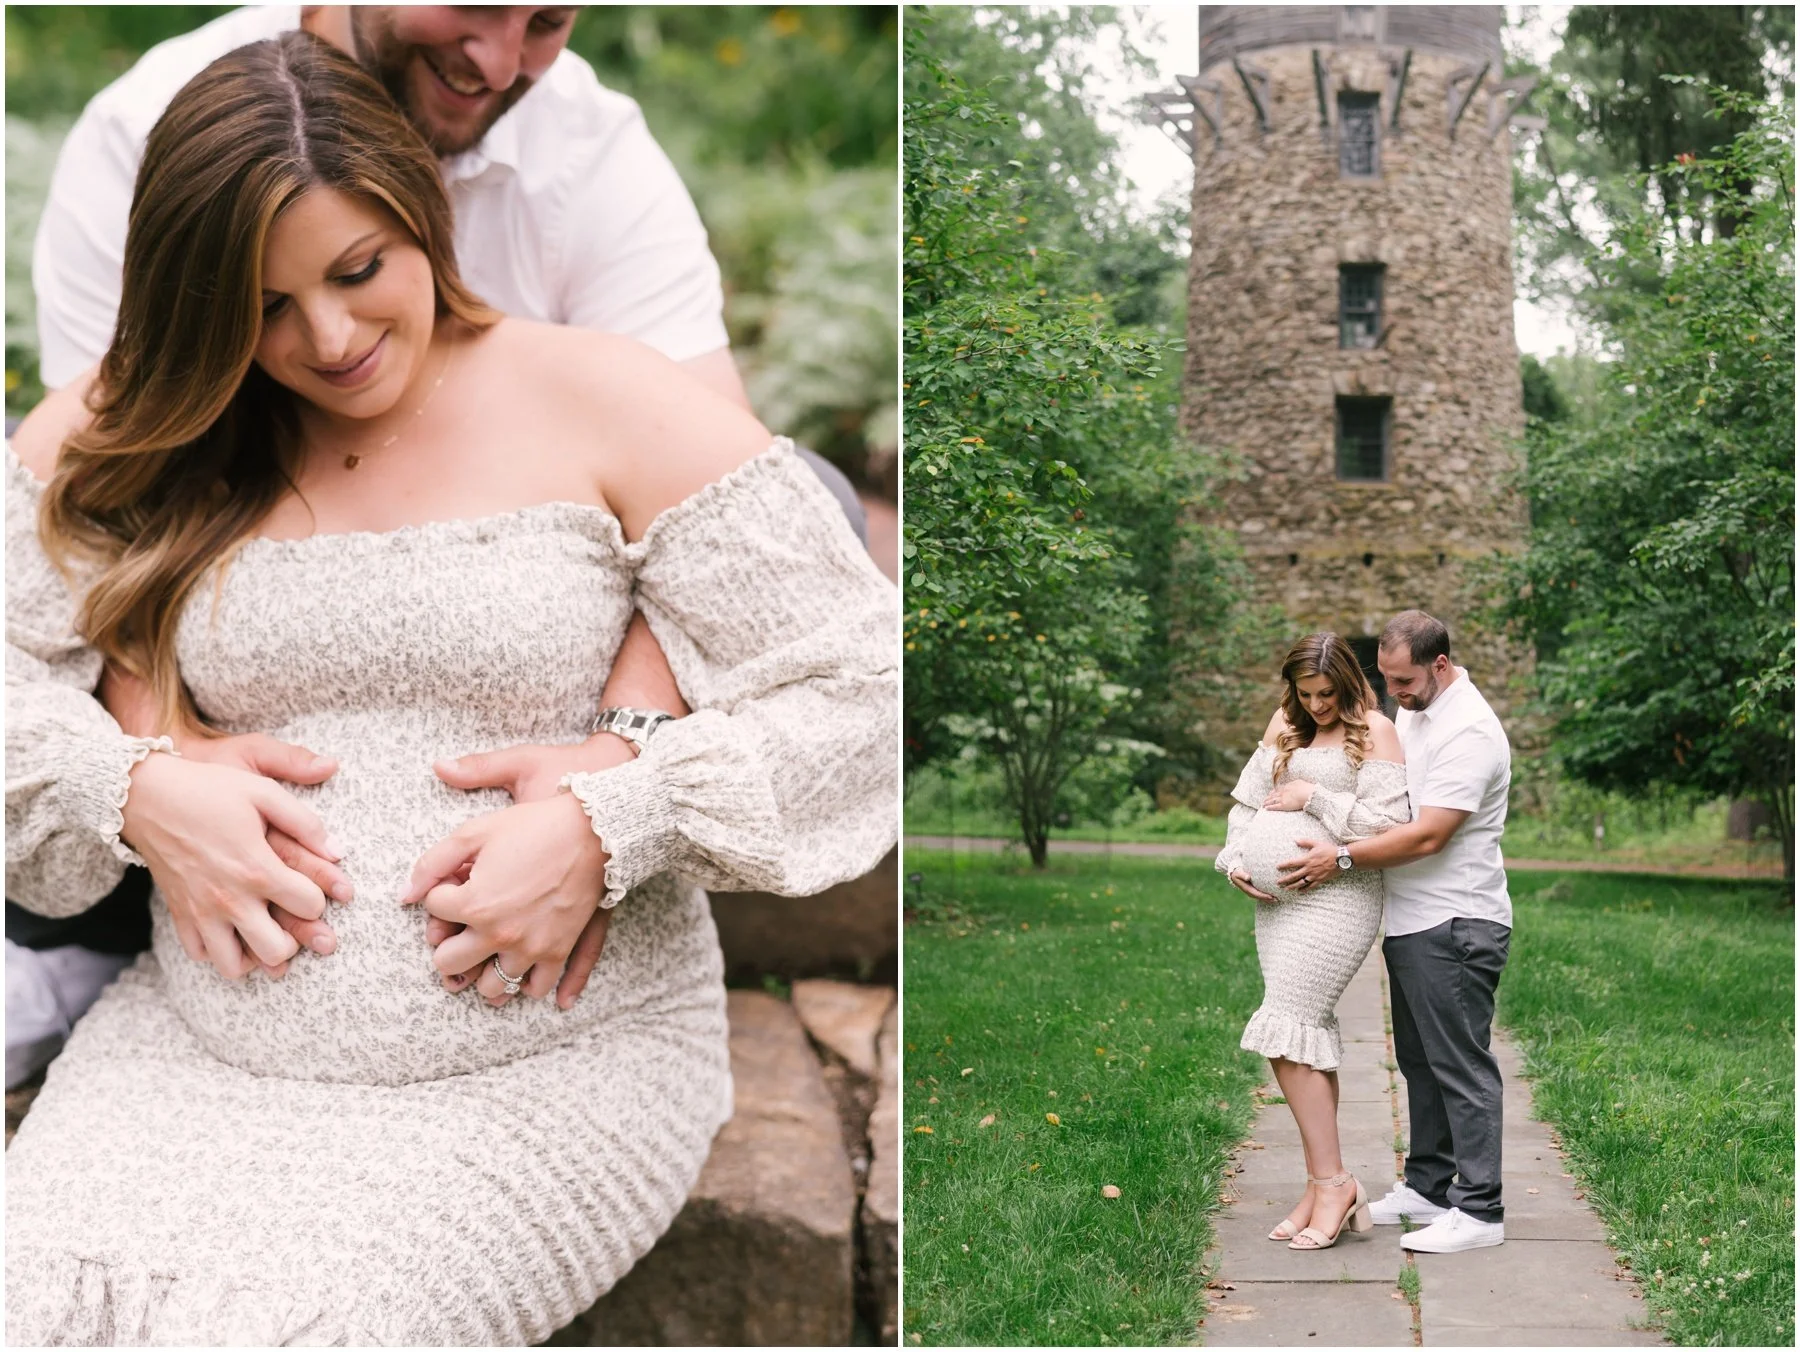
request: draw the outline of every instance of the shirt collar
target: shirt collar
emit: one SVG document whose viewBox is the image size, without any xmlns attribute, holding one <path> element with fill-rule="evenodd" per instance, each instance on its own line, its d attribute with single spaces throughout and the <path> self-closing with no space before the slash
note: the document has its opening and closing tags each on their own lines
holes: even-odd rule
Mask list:
<svg viewBox="0 0 1800 1352">
<path fill-rule="evenodd" d="M 1459 667 L 1457 680 L 1449 685 L 1440 689 L 1440 693 L 1426 709 L 1416 712 L 1415 716 L 1432 721 L 1448 712 L 1453 712 L 1455 707 L 1463 699 L 1464 687 L 1473 688 L 1467 670 Z"/>
<path fill-rule="evenodd" d="M 443 159 L 440 163 L 446 185 L 478 178 L 492 168 L 501 168 L 517 172 L 520 161 L 519 109 L 516 105 L 505 113 L 476 146 L 457 155 Z"/>
</svg>

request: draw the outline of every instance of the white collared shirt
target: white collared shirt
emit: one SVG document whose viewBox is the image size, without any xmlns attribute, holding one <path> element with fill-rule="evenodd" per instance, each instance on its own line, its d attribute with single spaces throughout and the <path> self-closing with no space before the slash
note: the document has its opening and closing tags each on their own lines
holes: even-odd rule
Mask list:
<svg viewBox="0 0 1800 1352">
<path fill-rule="evenodd" d="M 1439 854 L 1386 870 L 1386 932 L 1390 936 L 1419 932 L 1458 917 L 1485 919 L 1511 928 L 1512 911 L 1500 846 L 1510 787 L 1510 747 L 1501 722 L 1462 668 L 1457 680 L 1443 687 L 1425 711 L 1397 710 L 1395 724 L 1405 754 L 1409 796 L 1415 821 L 1426 806 L 1470 813 Z"/>
<path fill-rule="evenodd" d="M 441 163 L 454 210 L 458 261 L 465 281 L 476 295 L 510 315 L 628 335 L 682 361 L 727 347 L 720 274 L 692 199 L 631 98 L 601 86 L 587 62 L 565 50 L 532 89 L 500 119 L 476 148 Z M 243 8 L 152 48 L 125 74 L 90 101 L 60 151 L 34 247 L 33 268 L 42 378 L 51 389 L 65 385 L 103 356 L 116 321 L 128 215 L 139 160 L 150 131 L 172 98 L 188 80 L 225 52 L 299 27 L 299 8 Z"/>
</svg>

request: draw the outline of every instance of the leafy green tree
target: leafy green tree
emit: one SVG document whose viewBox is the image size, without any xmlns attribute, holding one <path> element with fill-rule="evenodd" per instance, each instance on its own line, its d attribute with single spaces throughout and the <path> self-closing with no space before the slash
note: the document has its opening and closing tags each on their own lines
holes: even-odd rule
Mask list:
<svg viewBox="0 0 1800 1352">
<path fill-rule="evenodd" d="M 1057 216 L 1038 173 L 1056 152 L 1036 146 L 1037 172 L 1013 151 L 1027 140 L 1017 115 L 963 79 L 970 17 L 938 10 L 909 19 L 905 116 L 907 747 L 910 768 L 974 740 L 999 767 L 1034 863 L 1044 863 L 1047 836 L 1073 774 L 1099 749 L 1155 740 L 1130 734 L 1145 671 L 1165 679 L 1177 666 L 1169 644 L 1171 596 L 1184 594 L 1172 570 L 1200 581 L 1228 570 L 1212 550 L 1216 542 L 1185 525 L 1203 488 L 1206 462 L 1176 443 L 1171 385 L 1157 334 L 1121 327 L 1094 286 L 1093 239 L 1071 215 Z M 1229 595 L 1205 628 L 1231 615 Z M 1062 200 L 1062 210 L 1079 215 L 1078 193 Z M 988 82 L 1003 93 L 1016 88 L 998 76 Z"/>
<path fill-rule="evenodd" d="M 1657 270 L 1609 269 L 1604 287 L 1585 265 L 1606 232 L 1653 210 L 1669 229 L 1697 238 L 1707 230 L 1735 228 L 1729 206 L 1743 186 L 1726 184 L 1724 195 L 1676 171 L 1690 159 L 1716 157 L 1749 123 L 1749 115 L 1711 92 L 1720 87 L 1745 95 L 1791 92 L 1794 23 L 1792 6 L 1577 6 L 1570 10 L 1563 41 L 1532 96 L 1532 106 L 1550 121 L 1543 137 L 1520 138 L 1514 185 L 1524 284 L 1536 293 L 1576 294 L 1595 316 L 1610 320 L 1621 287 L 1654 292 L 1660 283 Z M 1508 70 L 1523 74 L 1530 64 L 1514 60 Z"/>
<path fill-rule="evenodd" d="M 1538 677 L 1562 764 L 1577 778 L 1602 789 L 1681 788 L 1760 799 L 1771 811 L 1792 876 L 1794 762 L 1794 346 L 1792 102 L 1775 109 L 1750 97 L 1714 89 L 1710 96 L 1746 129 L 1715 155 L 1659 168 L 1688 200 L 1705 200 L 1734 219 L 1733 229 L 1690 234 L 1653 207 L 1617 227 L 1591 265 L 1600 281 L 1627 276 L 1606 333 L 1619 358 L 1608 364 L 1591 418 L 1531 424 L 1527 475 L 1533 515 L 1531 544 L 1507 577 L 1505 611 L 1533 632 L 1557 636 L 1555 645 L 1541 645 Z"/>
</svg>

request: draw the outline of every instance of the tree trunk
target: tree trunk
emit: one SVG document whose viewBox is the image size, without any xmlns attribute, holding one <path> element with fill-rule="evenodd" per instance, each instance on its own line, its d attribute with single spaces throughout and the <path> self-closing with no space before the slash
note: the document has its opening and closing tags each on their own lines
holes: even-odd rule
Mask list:
<svg viewBox="0 0 1800 1352">
<path fill-rule="evenodd" d="M 1047 832 L 1037 829 L 1028 833 L 1026 841 L 1034 869 L 1043 869 L 1047 867 Z"/>
</svg>

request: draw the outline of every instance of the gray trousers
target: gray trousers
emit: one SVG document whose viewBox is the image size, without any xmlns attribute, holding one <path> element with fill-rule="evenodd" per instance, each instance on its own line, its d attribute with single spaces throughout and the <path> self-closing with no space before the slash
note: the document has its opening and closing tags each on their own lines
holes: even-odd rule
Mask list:
<svg viewBox="0 0 1800 1352">
<path fill-rule="evenodd" d="M 1409 1149 L 1405 1169 L 1406 1184 L 1439 1206 L 1454 1207 L 1481 1221 L 1501 1221 L 1504 1213 L 1501 1196 L 1502 1076 L 1490 1046 L 1495 994 L 1508 952 L 1510 929 L 1491 921 L 1458 917 L 1426 930 L 1385 939 L 1382 950 L 1389 971 L 1396 1063 L 1405 1077 L 1409 1101 Z"/>
</svg>

